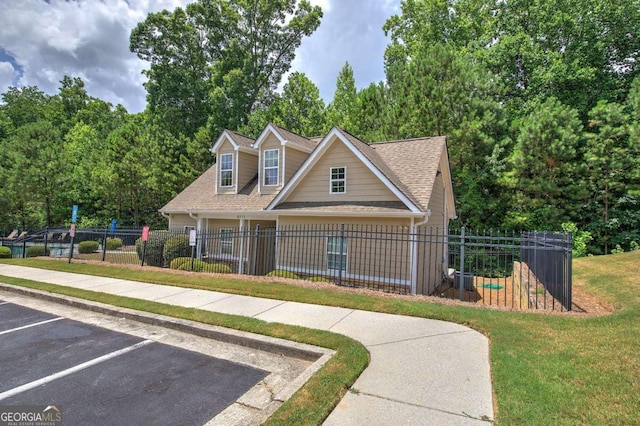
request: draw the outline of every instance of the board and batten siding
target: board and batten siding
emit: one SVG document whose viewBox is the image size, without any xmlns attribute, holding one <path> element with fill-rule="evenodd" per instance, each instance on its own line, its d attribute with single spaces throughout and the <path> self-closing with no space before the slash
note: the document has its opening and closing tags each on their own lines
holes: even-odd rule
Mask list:
<svg viewBox="0 0 640 426">
<path fill-rule="evenodd" d="M 231 194 L 236 193 L 236 189 L 234 185 L 230 187 L 222 187 L 220 184 L 220 159 L 222 154 L 233 154 L 233 181 L 235 184 L 236 174 L 237 173 L 236 166 L 236 156 L 237 154 L 232 144 L 226 139 L 219 147 L 217 151 L 216 158 L 216 170 L 217 194 Z"/>
<path fill-rule="evenodd" d="M 387 201 L 399 201 L 396 196 L 341 142 L 335 140 L 328 149 L 286 199 L 287 202 L 304 202 L 359 201 L 364 202 Z M 346 167 L 346 192 L 342 194 L 330 194 L 330 171 L 331 167 Z"/>
</svg>

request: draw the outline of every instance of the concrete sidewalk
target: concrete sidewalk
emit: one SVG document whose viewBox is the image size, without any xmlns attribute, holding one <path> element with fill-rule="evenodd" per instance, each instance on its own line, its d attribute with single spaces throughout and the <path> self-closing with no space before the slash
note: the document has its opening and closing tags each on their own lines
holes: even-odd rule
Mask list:
<svg viewBox="0 0 640 426">
<path fill-rule="evenodd" d="M 493 421 L 493 409 L 488 340 L 481 334 L 464 326 L 441 321 L 349 309 L 267 299 L 85 275 L 0 264 L 0 275 L 21 278 L 164 303 L 256 318 L 262 320 L 331 331 L 354 338 L 366 346 L 371 356 L 370 364 L 324 423 L 326 425 L 351 425 L 358 424 L 391 425 L 405 424 L 418 425 L 487 425 Z"/>
</svg>

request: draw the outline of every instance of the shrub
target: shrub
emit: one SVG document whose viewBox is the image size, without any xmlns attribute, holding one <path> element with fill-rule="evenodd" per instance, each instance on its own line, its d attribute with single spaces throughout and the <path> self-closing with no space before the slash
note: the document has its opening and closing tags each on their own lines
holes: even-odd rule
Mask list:
<svg viewBox="0 0 640 426">
<path fill-rule="evenodd" d="M 12 252 L 10 248 L 9 247 L 1 246 L 0 247 L 0 258 L 12 258 Z"/>
<path fill-rule="evenodd" d="M 189 270 L 191 259 L 190 257 L 177 257 L 170 262 L 170 269 L 181 270 Z M 180 268 L 184 265 L 186 265 L 186 269 L 184 269 Z"/>
<path fill-rule="evenodd" d="M 206 264 L 203 268 L 202 272 L 213 273 L 232 273 L 232 271 L 230 267 L 224 264 L 220 263 L 216 263 L 212 264 Z"/>
<path fill-rule="evenodd" d="M 99 247 L 99 243 L 96 241 L 83 241 L 78 244 L 78 253 L 83 254 L 88 254 L 93 253 L 98 251 Z"/>
<path fill-rule="evenodd" d="M 106 243 L 106 249 L 109 250 L 116 250 L 122 247 L 123 244 L 122 239 L 118 238 L 107 238 Z"/>
<path fill-rule="evenodd" d="M 631 241 L 630 246 L 630 251 L 635 251 L 640 250 L 640 245 L 634 240 L 635 241 Z"/>
<path fill-rule="evenodd" d="M 326 278 L 322 276 L 313 276 L 306 279 L 309 281 L 316 282 L 320 282 L 329 283 L 330 281 Z"/>
<path fill-rule="evenodd" d="M 163 255 L 163 250 L 165 241 L 171 238 L 172 234 L 167 231 L 150 231 L 145 254 L 145 264 L 152 266 L 164 266 Z M 138 238 L 135 243 L 136 251 L 140 260 L 142 259 L 143 245 L 142 239 Z"/>
<path fill-rule="evenodd" d="M 300 277 L 293 273 L 289 271 L 281 270 L 274 270 L 266 274 L 267 277 L 276 277 L 285 278 L 296 279 L 300 279 Z"/>
<path fill-rule="evenodd" d="M 611 254 L 619 254 L 624 253 L 624 249 L 622 248 L 620 244 L 617 244 L 614 249 L 611 250 Z"/>
<path fill-rule="evenodd" d="M 169 265 L 174 259 L 184 257 L 189 257 L 191 253 L 191 248 L 189 244 L 189 235 L 177 235 L 165 241 L 162 253 L 163 253 L 163 266 Z"/>
<path fill-rule="evenodd" d="M 26 249 L 25 257 L 29 258 L 29 257 L 50 256 L 50 251 L 48 247 L 45 254 L 45 247 L 43 246 L 31 246 Z"/>
</svg>

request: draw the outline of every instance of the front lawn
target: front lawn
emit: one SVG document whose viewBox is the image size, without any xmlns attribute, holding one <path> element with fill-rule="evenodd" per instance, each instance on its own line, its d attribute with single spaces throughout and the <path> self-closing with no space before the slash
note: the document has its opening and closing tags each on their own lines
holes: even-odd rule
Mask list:
<svg viewBox="0 0 640 426">
<path fill-rule="evenodd" d="M 400 300 L 390 298 L 297 287 L 284 284 L 247 281 L 230 278 L 217 278 L 193 275 L 179 275 L 153 270 L 133 270 L 104 265 L 72 264 L 56 261 L 33 259 L 2 261 L 14 264 L 158 283 L 206 289 L 248 295 L 439 319 L 467 325 L 487 335 L 491 341 L 491 362 L 496 405 L 496 420 L 499 425 L 618 424 L 637 424 L 640 401 L 640 251 L 616 255 L 578 259 L 574 261 L 574 286 L 582 292 L 603 298 L 616 308 L 613 314 L 598 317 L 570 314 L 553 315 L 538 313 L 510 312 Z M 285 424 L 290 422 L 313 424 L 321 422 L 330 404 L 318 400 L 323 399 L 333 402 L 339 399 L 365 362 L 361 347 L 333 336 L 302 331 L 297 327 L 274 326 L 254 320 L 220 315 L 205 316 L 198 310 L 186 310 L 173 313 L 224 326 L 291 338 L 311 343 L 332 346 L 338 350 L 340 365 L 328 364 L 324 372 L 329 378 L 315 377 L 276 413 L 272 421 Z M 50 291 L 65 291 L 60 287 L 0 277 L 5 282 L 41 288 Z M 165 305 L 149 302 L 135 308 L 154 312 L 171 313 Z M 106 302 L 124 306 L 131 300 L 114 296 Z M 85 292 L 75 296 L 96 298 L 95 293 Z"/>
</svg>

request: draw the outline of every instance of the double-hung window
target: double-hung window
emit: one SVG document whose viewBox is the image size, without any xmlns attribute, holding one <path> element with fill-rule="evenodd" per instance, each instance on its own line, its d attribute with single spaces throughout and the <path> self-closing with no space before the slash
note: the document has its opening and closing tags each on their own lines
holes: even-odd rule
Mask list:
<svg viewBox="0 0 640 426">
<path fill-rule="evenodd" d="M 334 237 L 328 237 L 327 244 L 327 269 L 333 271 L 346 271 L 347 265 L 347 240 L 343 237 L 336 236 Z"/>
<path fill-rule="evenodd" d="M 279 165 L 279 149 L 272 149 L 270 150 L 264 150 L 264 165 L 263 169 L 264 179 L 264 186 L 274 186 L 278 185 Z"/>
<path fill-rule="evenodd" d="M 225 187 L 229 187 L 233 186 L 233 154 L 229 153 L 230 154 L 221 154 L 220 159 L 220 186 Z"/>
<path fill-rule="evenodd" d="M 332 167 L 330 170 L 330 194 L 340 194 L 346 192 L 346 167 Z"/>
</svg>

